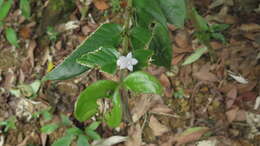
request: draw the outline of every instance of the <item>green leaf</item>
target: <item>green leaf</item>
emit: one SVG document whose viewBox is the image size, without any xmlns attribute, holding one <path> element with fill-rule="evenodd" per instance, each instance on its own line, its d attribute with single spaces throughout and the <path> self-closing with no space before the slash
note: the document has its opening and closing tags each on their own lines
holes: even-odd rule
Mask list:
<svg viewBox="0 0 260 146">
<path fill-rule="evenodd" d="M 7 28 L 5 31 L 5 33 L 6 37 L 9 42 L 10 43 L 14 46 L 18 48 L 19 47 L 16 33 L 12 28 Z"/>
<path fill-rule="evenodd" d="M 50 134 L 56 130 L 59 126 L 58 124 L 54 123 L 53 124 L 49 124 L 42 127 L 41 128 L 41 132 L 43 133 Z"/>
<path fill-rule="evenodd" d="M 93 122 L 87 127 L 86 128 L 86 129 L 91 130 L 96 130 L 100 124 L 100 122 Z"/>
<path fill-rule="evenodd" d="M 5 129 L 4 127 L 3 132 L 8 132 L 9 129 L 16 129 L 16 124 L 15 124 L 17 120 L 15 116 L 11 116 L 11 117 L 4 121 L 0 121 L 0 126 L 5 126 Z"/>
<path fill-rule="evenodd" d="M 37 93 L 40 88 L 41 84 L 41 81 L 39 80 L 35 80 L 34 82 L 30 84 L 30 86 L 32 90 L 33 93 L 31 97 L 29 98 L 33 98 L 37 97 Z"/>
<path fill-rule="evenodd" d="M 133 53 L 133 57 L 138 60 L 138 63 L 134 66 L 134 70 L 139 70 L 143 69 L 143 68 L 148 66 L 149 61 L 150 61 L 153 54 L 153 51 L 149 50 L 139 49 L 138 50 L 134 50 Z"/>
<path fill-rule="evenodd" d="M 34 94 L 32 87 L 31 86 L 26 84 L 21 84 L 23 85 L 19 85 L 18 87 L 23 96 L 28 97 L 29 97 L 33 96 L 33 92 Z"/>
<path fill-rule="evenodd" d="M 92 130 L 86 130 L 86 134 L 92 139 L 95 140 L 100 140 L 101 139 L 100 135 L 96 132 Z"/>
<path fill-rule="evenodd" d="M 71 143 L 74 138 L 74 136 L 72 135 L 67 135 L 59 139 L 52 144 L 52 146 L 70 146 Z"/>
<path fill-rule="evenodd" d="M 138 27 L 140 26 L 132 28 L 131 33 L 130 31 L 131 43 L 132 47 L 134 50 L 138 49 L 142 49 L 146 48 L 149 43 L 150 42 L 152 37 L 152 33 L 147 29 L 143 27 Z"/>
<path fill-rule="evenodd" d="M 150 44 L 150 50 L 151 48 L 154 52 L 153 59 L 153 63 L 159 66 L 164 66 L 168 68 L 170 68 L 172 59 L 172 47 L 168 32 L 168 31 L 165 27 L 158 23 L 155 27 L 154 30 L 154 35 L 152 40 Z"/>
<path fill-rule="evenodd" d="M 4 24 L 1 20 L 0 23 L 0 28 L 2 28 Z"/>
<path fill-rule="evenodd" d="M 51 120 L 53 116 L 49 111 L 49 109 L 45 110 L 42 112 L 43 117 L 45 121 L 50 121 Z"/>
<path fill-rule="evenodd" d="M 209 29 L 208 23 L 207 22 L 202 16 L 198 14 L 197 10 L 194 8 L 193 7 L 191 16 L 194 21 L 195 24 L 194 24 L 196 28 L 200 31 L 208 31 Z"/>
<path fill-rule="evenodd" d="M 0 0 L 0 9 L 2 5 L 3 4 L 3 0 Z"/>
<path fill-rule="evenodd" d="M 134 92 L 139 93 L 148 93 L 159 94 L 159 95 L 163 94 L 163 88 L 158 80 L 153 76 L 147 73 L 139 71 L 129 74 L 124 80 L 123 83 L 127 89 L 128 89 Z"/>
<path fill-rule="evenodd" d="M 83 134 L 82 130 L 81 130 L 78 128 L 75 127 L 67 129 L 66 133 L 68 134 L 66 135 L 71 135 L 75 136 Z"/>
<path fill-rule="evenodd" d="M 90 146 L 90 145 L 86 136 L 84 135 L 79 135 L 77 141 L 77 146 Z"/>
<path fill-rule="evenodd" d="M 41 81 L 39 80 L 35 80 L 34 82 L 30 84 L 30 85 L 32 89 L 35 94 L 37 93 L 41 85 Z"/>
<path fill-rule="evenodd" d="M 211 33 L 211 37 L 214 39 L 216 39 L 222 42 L 222 43 L 226 43 L 226 40 L 224 35 L 220 33 Z"/>
<path fill-rule="evenodd" d="M 159 0 L 160 6 L 161 7 L 164 14 L 168 21 L 169 22 L 177 27 L 183 27 L 185 22 L 186 16 L 186 7 L 185 0 Z"/>
<path fill-rule="evenodd" d="M 115 50 L 117 49 L 111 48 L 105 48 L 101 47 L 99 49 L 89 53 L 85 54 L 78 59 L 77 60 L 78 63 L 82 65 L 86 66 L 90 68 L 98 67 L 103 71 L 108 73 L 113 74 L 116 72 L 116 68 L 117 64 L 116 65 L 117 59 L 120 55 L 120 53 Z"/>
<path fill-rule="evenodd" d="M 210 27 L 210 29 L 214 32 L 220 32 L 225 30 L 229 28 L 230 25 L 226 24 L 212 24 Z"/>
<path fill-rule="evenodd" d="M 89 38 L 82 43 L 73 53 L 69 56 L 58 66 L 46 75 L 43 80 L 63 80 L 71 78 L 76 76 L 88 70 L 89 68 L 85 66 L 79 65 L 76 61 L 79 57 L 86 53 L 96 50 L 102 46 L 106 46 L 117 47 L 119 44 L 121 40 L 121 34 L 120 36 L 121 31 L 121 27 L 119 25 L 115 24 L 104 24 L 98 28 L 96 32 L 89 36 Z"/>
<path fill-rule="evenodd" d="M 3 21 L 6 17 L 8 15 L 9 11 L 12 6 L 13 2 L 13 0 L 8 0 L 4 2 L 3 1 L 1 6 L 0 4 L 0 21 Z"/>
<path fill-rule="evenodd" d="M 120 97 L 119 86 L 114 92 L 112 98 L 113 107 L 111 112 L 105 114 L 105 120 L 108 125 L 109 126 L 113 128 L 115 128 L 119 126 L 121 122 L 122 116 L 121 97 L 120 99 Z"/>
<path fill-rule="evenodd" d="M 118 84 L 116 82 L 107 80 L 102 80 L 98 81 L 89 86 L 82 92 L 81 93 L 76 102 L 75 106 L 75 110 L 74 114 L 77 120 L 81 121 L 82 122 L 92 117 L 97 111 L 98 106 L 96 102 L 99 98 L 101 98 L 108 97 L 110 92 L 114 90 Z"/>
<path fill-rule="evenodd" d="M 181 132 L 181 136 L 189 135 L 189 134 L 200 131 L 206 131 L 209 129 L 206 127 L 194 127 L 190 128 L 186 130 L 182 133 Z"/>
<path fill-rule="evenodd" d="M 19 92 L 17 92 L 17 95 L 19 95 L 19 93 L 24 96 L 33 99 L 31 98 L 35 98 L 37 95 L 37 93 L 41 85 L 41 81 L 39 80 L 37 80 L 32 83 L 28 85 L 29 84 L 23 84 L 18 86 Z M 15 92 L 14 92 L 15 90 L 12 90 L 11 93 L 15 94 Z"/>
<path fill-rule="evenodd" d="M 61 120 L 63 125 L 68 126 L 72 125 L 72 123 L 69 118 L 65 115 L 61 114 Z"/>
<path fill-rule="evenodd" d="M 166 19 L 160 7 L 158 7 L 159 4 L 157 0 L 133 0 L 133 6 L 135 9 L 135 10 L 137 17 L 138 21 L 137 22 L 142 26 L 146 27 L 148 26 L 155 20 L 160 23 L 164 26 L 167 27 L 166 23 Z"/>
<path fill-rule="evenodd" d="M 195 36 L 198 38 L 199 42 L 204 43 L 206 43 L 210 41 L 211 37 L 211 33 L 207 31 L 199 31 L 201 32 L 197 31 L 199 32 L 195 32 Z"/>
<path fill-rule="evenodd" d="M 16 97 L 21 97 L 22 95 L 20 90 L 18 89 L 10 89 L 10 91 L 9 89 L 10 93 Z"/>
<path fill-rule="evenodd" d="M 188 57 L 186 59 L 182 65 L 184 65 L 182 66 L 190 64 L 196 61 L 207 51 L 207 47 L 203 47 L 203 48 L 196 49 L 194 53 Z"/>
<path fill-rule="evenodd" d="M 25 18 L 29 19 L 30 17 L 31 11 L 30 4 L 29 0 L 20 0 L 20 8 L 22 12 L 22 14 Z"/>
</svg>

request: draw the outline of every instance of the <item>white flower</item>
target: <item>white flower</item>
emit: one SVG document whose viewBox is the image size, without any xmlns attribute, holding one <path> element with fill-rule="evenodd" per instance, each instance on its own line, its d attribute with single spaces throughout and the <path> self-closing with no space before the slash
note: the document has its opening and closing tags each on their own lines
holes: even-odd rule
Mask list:
<svg viewBox="0 0 260 146">
<path fill-rule="evenodd" d="M 128 56 L 120 56 L 118 60 L 117 59 L 117 64 L 120 68 L 121 69 L 128 69 L 129 71 L 133 71 L 133 65 L 136 65 L 138 63 L 137 59 L 133 58 L 132 59 L 132 54 L 131 52 L 126 55 Z"/>
</svg>

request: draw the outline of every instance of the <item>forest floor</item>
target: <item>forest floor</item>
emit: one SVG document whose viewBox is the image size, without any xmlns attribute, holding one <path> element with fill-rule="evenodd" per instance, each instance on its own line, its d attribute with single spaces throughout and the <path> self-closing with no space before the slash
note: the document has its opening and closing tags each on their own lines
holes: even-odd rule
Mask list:
<svg viewBox="0 0 260 146">
<path fill-rule="evenodd" d="M 137 146 L 142 145 L 157 146 L 185 145 L 214 146 L 260 146 L 260 140 L 260 35 L 260 21 L 259 8 L 252 8 L 248 10 L 240 9 L 235 5 L 225 4 L 214 6 L 210 0 L 203 0 L 203 2 L 198 1 L 197 5 L 200 13 L 210 22 L 230 24 L 229 28 L 223 32 L 227 43 L 224 44 L 216 40 L 211 40 L 210 44 L 216 53 L 217 59 L 212 63 L 208 55 L 203 56 L 193 64 L 185 66 L 181 65 L 185 58 L 198 48 L 197 41 L 193 34 L 194 30 L 188 21 L 185 28 L 180 29 L 170 26 L 173 51 L 172 66 L 170 70 L 152 65 L 145 70 L 156 76 L 165 88 L 165 96 L 145 95 L 133 95 L 129 100 L 129 105 L 134 123 L 122 123 L 118 128 L 112 129 L 103 123 L 97 130 L 103 139 L 112 136 L 127 136 L 128 140 L 117 145 Z M 22 97 L 18 97 L 10 93 L 15 89 L 21 89 L 21 85 L 31 83 L 42 78 L 53 65 L 57 65 L 79 45 L 88 36 L 101 24 L 108 21 L 121 22 L 120 10 L 111 6 L 105 1 L 89 5 L 89 15 L 84 19 L 80 19 L 82 4 L 77 0 L 76 8 L 72 10 L 62 10 L 56 14 L 48 11 L 48 4 L 40 0 L 33 3 L 31 20 L 26 20 L 21 14 L 16 0 L 5 22 L 5 27 L 13 27 L 18 35 L 20 48 L 15 48 L 9 44 L 5 37 L 4 30 L 0 28 L 0 122 L 15 117 L 15 128 L 3 133 L 5 126 L 0 126 L 0 146 L 48 146 L 64 134 L 65 127 L 60 128 L 48 136 L 40 132 L 41 127 L 48 123 L 59 122 L 61 113 L 68 116 L 76 126 L 81 127 L 91 122 L 78 123 L 73 116 L 74 103 L 81 90 L 90 84 L 100 79 L 109 79 L 114 78 L 96 70 L 92 70 L 74 79 L 63 81 L 51 81 L 44 83 L 35 99 L 26 99 Z M 51 122 L 45 122 L 43 117 L 35 118 L 30 115 L 52 106 L 53 117 Z M 63 17 L 63 12 L 70 13 Z M 112 9 L 119 12 L 113 14 Z"/>
</svg>

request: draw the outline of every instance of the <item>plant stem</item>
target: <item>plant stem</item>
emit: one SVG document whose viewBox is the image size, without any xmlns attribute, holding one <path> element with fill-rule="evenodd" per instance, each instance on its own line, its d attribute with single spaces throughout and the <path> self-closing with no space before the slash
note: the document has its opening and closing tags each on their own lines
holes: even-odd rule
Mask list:
<svg viewBox="0 0 260 146">
<path fill-rule="evenodd" d="M 129 50 L 129 32 L 131 28 L 131 24 L 132 12 L 132 0 L 128 0 L 127 8 L 126 9 L 126 13 L 125 15 L 126 17 L 124 25 L 123 40 L 122 44 L 123 54 L 126 54 Z"/>
<path fill-rule="evenodd" d="M 124 26 L 123 37 L 122 48 L 123 52 L 121 53 L 126 54 L 129 52 L 129 34 L 131 27 L 132 9 L 132 0 L 128 0 L 128 2 L 126 12 L 126 17 Z M 127 91 L 122 89 L 120 92 L 121 92 L 121 97 L 123 112 L 123 120 L 126 122 L 132 122 L 132 118 L 131 114 L 129 110 L 128 104 L 128 100 L 130 96 L 128 92 Z M 122 82 L 124 78 L 128 75 L 128 71 L 126 70 L 122 70 L 120 73 L 120 82 Z"/>
</svg>

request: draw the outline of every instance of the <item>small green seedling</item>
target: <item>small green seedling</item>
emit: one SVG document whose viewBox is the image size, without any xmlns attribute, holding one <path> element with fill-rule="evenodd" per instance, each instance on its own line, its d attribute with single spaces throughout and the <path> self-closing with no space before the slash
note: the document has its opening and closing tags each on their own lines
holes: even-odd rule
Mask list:
<svg viewBox="0 0 260 146">
<path fill-rule="evenodd" d="M 50 41 L 54 42 L 58 39 L 59 33 L 53 28 L 55 27 L 50 27 L 50 25 L 47 29 L 47 33 L 49 40 L 52 40 Z"/>
<path fill-rule="evenodd" d="M 89 141 L 92 140 L 100 140 L 101 138 L 101 136 L 95 131 L 98 127 L 100 124 L 100 122 L 93 122 L 83 130 L 80 129 L 75 127 L 70 128 L 66 130 L 66 132 L 65 136 L 64 136 L 53 143 L 52 146 L 70 146 L 71 142 L 74 140 L 76 140 L 76 145 L 79 146 L 90 146 Z"/>
<path fill-rule="evenodd" d="M 3 132 L 5 133 L 9 132 L 7 131 L 11 129 L 16 129 L 16 125 L 15 124 L 17 120 L 14 116 L 12 117 L 11 117 L 8 119 L 4 121 L 2 121 L 0 122 L 0 126 L 3 126 L 4 128 Z"/>
<path fill-rule="evenodd" d="M 5 34 L 6 38 L 10 44 L 11 44 L 17 48 L 19 48 L 19 46 L 16 31 L 15 33 L 14 29 L 10 28 L 8 28 L 5 30 Z"/>
<path fill-rule="evenodd" d="M 33 113 L 32 117 L 36 119 L 40 117 L 41 115 L 43 117 L 44 121 L 47 121 L 45 122 L 52 120 L 53 116 L 54 115 L 50 112 L 51 108 L 49 108 Z"/>
<path fill-rule="evenodd" d="M 184 90 L 181 88 L 180 88 L 173 94 L 175 98 L 184 98 L 185 96 Z"/>
<path fill-rule="evenodd" d="M 66 129 L 65 135 L 57 140 L 51 145 L 53 146 L 70 146 L 73 140 L 76 140 L 77 146 L 88 146 L 90 140 L 97 140 L 101 139 L 100 135 L 95 131 L 98 127 L 100 124 L 100 122 L 94 122 L 82 130 L 74 126 L 67 116 L 63 115 L 60 116 L 61 120 L 59 123 L 51 123 L 44 126 L 40 129 L 41 132 L 46 134 L 50 134 L 57 130 L 58 128 L 65 127 Z"/>
<path fill-rule="evenodd" d="M 195 8 L 193 8 L 191 16 L 192 17 L 195 24 L 194 24 L 197 30 L 196 30 L 195 34 L 199 40 L 200 41 L 203 43 L 207 44 L 210 40 L 215 39 L 221 41 L 222 43 L 226 43 L 226 40 L 222 32 L 229 28 L 229 25 L 227 24 L 213 24 L 209 25 L 206 19 L 205 19 L 200 15 L 199 14 Z"/>
</svg>

